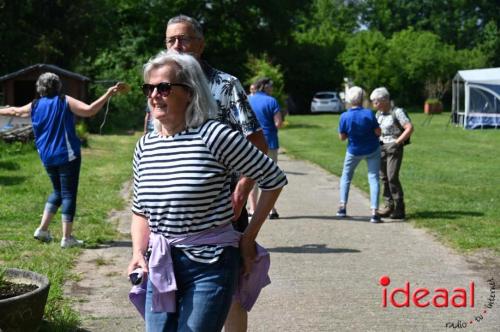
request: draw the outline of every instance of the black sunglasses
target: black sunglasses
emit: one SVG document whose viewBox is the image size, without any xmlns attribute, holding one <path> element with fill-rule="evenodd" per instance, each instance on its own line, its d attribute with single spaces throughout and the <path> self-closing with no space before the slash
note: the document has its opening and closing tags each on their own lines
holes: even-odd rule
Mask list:
<svg viewBox="0 0 500 332">
<path fill-rule="evenodd" d="M 170 93 L 173 86 L 181 86 L 187 89 L 191 89 L 188 85 L 180 83 L 179 83 L 160 82 L 162 83 L 156 84 L 158 85 L 148 84 L 143 84 L 142 86 L 142 90 L 145 96 L 149 98 L 155 89 L 156 89 L 159 94 L 164 97 L 168 96 Z"/>
</svg>

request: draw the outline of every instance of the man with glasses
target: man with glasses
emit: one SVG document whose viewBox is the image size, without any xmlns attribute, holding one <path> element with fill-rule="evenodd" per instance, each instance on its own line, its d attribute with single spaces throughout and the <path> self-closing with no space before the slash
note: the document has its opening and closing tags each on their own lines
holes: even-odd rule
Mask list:
<svg viewBox="0 0 500 332">
<path fill-rule="evenodd" d="M 380 177 L 383 184 L 383 198 L 385 202 L 384 208 L 379 211 L 379 215 L 383 217 L 388 217 L 392 219 L 405 219 L 405 206 L 403 189 L 399 178 L 399 174 L 403 158 L 403 154 L 405 142 L 408 141 L 413 131 L 413 126 L 409 118 L 402 108 L 393 107 L 388 90 L 384 87 L 379 87 L 371 93 L 370 98 L 373 104 L 374 108 L 378 110 L 376 117 L 382 131 L 380 138 L 381 150 L 381 158 Z"/>
<path fill-rule="evenodd" d="M 205 42 L 202 27 L 198 21 L 188 16 L 180 15 L 170 19 L 167 24 L 165 43 L 167 49 L 190 54 L 198 60 L 205 74 L 214 98 L 218 107 L 218 114 L 213 118 L 227 125 L 241 133 L 260 150 L 267 154 L 267 145 L 258 121 L 248 102 L 246 94 L 239 80 L 235 77 L 212 67 L 205 61 L 201 59 L 205 46 Z M 242 233 L 248 224 L 248 215 L 244 206 L 254 183 L 251 179 L 243 177 L 239 178 L 239 174 L 233 174 L 234 181 L 232 198 L 235 218 L 239 218 L 234 223 L 235 228 Z M 225 331 L 246 331 L 247 325 L 247 312 L 237 303 L 233 303 L 225 327 Z"/>
</svg>

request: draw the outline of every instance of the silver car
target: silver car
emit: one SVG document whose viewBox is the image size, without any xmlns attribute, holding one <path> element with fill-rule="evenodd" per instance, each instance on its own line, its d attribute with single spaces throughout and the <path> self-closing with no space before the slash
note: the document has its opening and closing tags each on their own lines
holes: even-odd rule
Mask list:
<svg viewBox="0 0 500 332">
<path fill-rule="evenodd" d="M 327 112 L 340 113 L 344 111 L 344 105 L 340 98 L 337 92 L 331 91 L 324 91 L 320 92 L 317 92 L 314 96 L 311 102 L 311 113 Z"/>
</svg>

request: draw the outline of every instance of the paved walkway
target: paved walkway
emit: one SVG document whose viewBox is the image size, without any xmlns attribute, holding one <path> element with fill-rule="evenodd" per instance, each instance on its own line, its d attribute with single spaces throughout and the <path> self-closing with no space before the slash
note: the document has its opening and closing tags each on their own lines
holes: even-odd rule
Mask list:
<svg viewBox="0 0 500 332">
<path fill-rule="evenodd" d="M 288 176 L 289 184 L 283 192 L 277 206 L 281 219 L 266 222 L 259 236 L 259 242 L 270 250 L 272 259 L 271 274 L 272 284 L 265 288 L 249 317 L 249 332 L 300 331 L 442 331 L 450 330 L 500 331 L 500 300 L 497 296 L 491 309 L 486 307 L 493 289 L 487 280 L 493 278 L 498 286 L 500 276 L 479 261 L 480 270 L 471 262 L 440 244 L 424 231 L 412 227 L 409 223 L 386 220 L 385 224 L 370 225 L 368 197 L 355 188 L 351 188 L 348 217 L 342 220 L 335 217 L 338 198 L 338 178 L 309 163 L 290 159 L 285 154 L 280 154 L 280 164 Z M 87 331 L 142 331 L 142 321 L 127 302 L 128 285 L 124 273 L 130 254 L 130 244 L 127 234 L 130 215 L 127 210 L 123 215 L 117 214 L 115 219 L 125 237 L 108 248 L 85 250 L 75 271 L 86 271 L 84 280 L 67 286 L 68 293 L 75 298 L 75 307 L 83 317 L 83 328 Z M 440 287 L 449 290 L 449 308 L 437 308 L 433 305 L 421 308 L 410 302 L 410 307 L 394 308 L 388 299 L 388 307 L 382 307 L 383 288 L 378 282 L 383 275 L 390 277 L 390 283 L 386 288 L 389 295 L 394 289 L 404 287 L 408 281 L 411 293 L 418 287 L 429 289 L 431 293 L 420 302 L 428 301 L 437 293 L 435 289 Z M 451 306 L 451 297 L 460 293 L 453 288 L 465 288 L 467 308 L 455 308 Z M 474 307 L 470 307 L 470 282 L 474 282 Z M 405 301 L 400 293 L 395 299 L 399 303 Z M 461 298 L 455 297 L 455 303 L 462 303 Z M 437 305 L 445 302 L 441 295 Z"/>
</svg>

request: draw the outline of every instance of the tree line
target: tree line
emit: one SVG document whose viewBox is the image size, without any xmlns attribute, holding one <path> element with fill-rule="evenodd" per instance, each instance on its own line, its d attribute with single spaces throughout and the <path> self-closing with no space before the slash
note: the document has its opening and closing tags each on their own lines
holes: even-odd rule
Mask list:
<svg viewBox="0 0 500 332">
<path fill-rule="evenodd" d="M 50 63 L 92 78 L 96 82 L 121 80 L 132 84 L 132 93 L 112 101 L 108 129 L 140 129 L 146 100 L 140 93 L 142 64 L 164 47 L 164 33 L 167 19 L 181 13 L 197 18 L 203 25 L 206 37 L 205 59 L 214 66 L 237 76 L 246 86 L 259 75 L 270 75 L 275 81 L 281 102 L 287 96 L 295 102 L 297 112 L 308 112 L 310 99 L 316 90 L 340 90 L 345 76 L 368 90 L 380 85 L 387 85 L 399 104 L 420 105 L 427 98 L 448 98 L 450 81 L 457 70 L 500 66 L 500 17 L 495 0 L 287 0 L 92 0 L 0 0 L 0 35 L 3 43 L 0 55 L 0 76 L 37 63 Z M 97 95 L 107 87 L 95 82 L 90 93 Z M 89 125 L 95 129 L 100 119 Z"/>
</svg>

